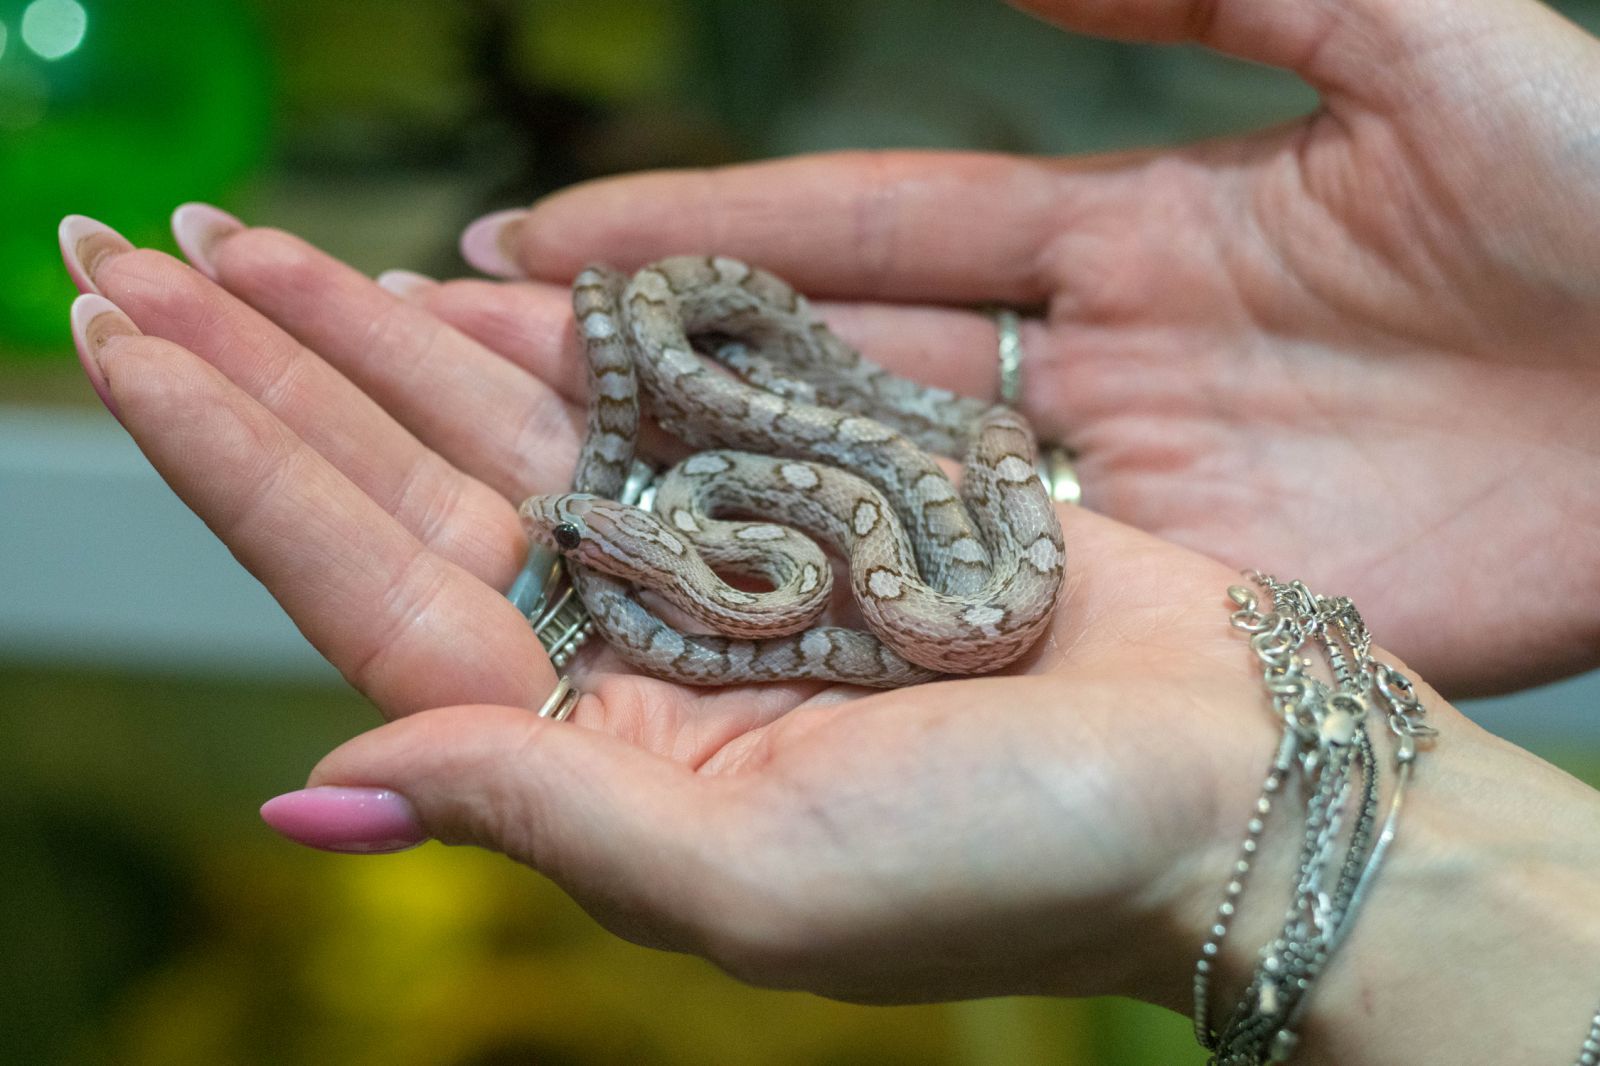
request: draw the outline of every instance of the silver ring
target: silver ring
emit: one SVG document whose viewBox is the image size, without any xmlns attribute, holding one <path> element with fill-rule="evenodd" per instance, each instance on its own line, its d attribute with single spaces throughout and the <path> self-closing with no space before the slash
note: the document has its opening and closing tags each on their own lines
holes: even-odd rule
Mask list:
<svg viewBox="0 0 1600 1066">
<path fill-rule="evenodd" d="M 1012 407 L 1016 407 L 1021 395 L 1021 373 L 1023 354 L 1020 333 L 1020 316 L 1016 311 L 1008 308 L 1000 308 L 993 311 L 991 316 L 996 326 L 998 335 L 999 397 L 1002 403 Z"/>
<path fill-rule="evenodd" d="M 550 719 L 554 721 L 564 721 L 570 716 L 581 695 L 574 686 L 570 677 L 563 674 L 559 679 L 555 689 L 536 713 L 536 717 Z"/>
<path fill-rule="evenodd" d="M 1021 397 L 1021 378 L 1024 353 L 1020 334 L 1021 316 L 1013 309 L 1001 307 L 990 311 L 998 333 L 999 399 L 1008 406 L 1016 407 Z M 1036 465 L 1039 477 L 1054 503 L 1081 504 L 1082 492 L 1071 452 L 1059 444 L 1045 443 L 1040 445 Z"/>
<path fill-rule="evenodd" d="M 1039 446 L 1036 463 L 1039 478 L 1054 502 L 1081 505 L 1082 488 L 1076 471 L 1072 452 L 1060 444 L 1046 443 Z"/>
</svg>

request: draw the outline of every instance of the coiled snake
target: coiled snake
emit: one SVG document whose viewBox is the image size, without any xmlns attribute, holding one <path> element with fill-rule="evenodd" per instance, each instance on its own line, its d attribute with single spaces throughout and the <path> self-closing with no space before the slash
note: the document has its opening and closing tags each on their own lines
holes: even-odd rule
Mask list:
<svg viewBox="0 0 1600 1066">
<path fill-rule="evenodd" d="M 1035 474 L 1033 433 L 1018 413 L 895 377 L 850 349 L 812 315 L 805 299 L 778 278 L 732 259 L 677 257 L 655 263 L 630 278 L 592 267 L 575 279 L 573 305 L 589 363 L 590 402 L 587 434 L 570 494 L 533 496 L 519 510 L 531 540 L 563 552 L 575 588 L 602 635 L 632 664 L 661 677 L 699 686 L 803 678 L 888 687 L 920 682 L 942 674 L 989 672 L 1013 661 L 1035 643 L 1051 618 L 1065 571 L 1062 535 L 1051 501 Z M 697 451 L 659 480 L 653 512 L 615 502 L 634 458 L 641 384 L 654 420 Z M 815 624 L 831 598 L 832 570 L 817 541 L 849 561 L 851 589 L 867 630 Z M 632 586 L 652 589 L 712 634 L 682 633 L 640 602 Z M 959 493 L 928 452 L 966 455 Z M 751 593 L 722 581 L 717 571 L 756 577 L 772 590 Z"/>
</svg>

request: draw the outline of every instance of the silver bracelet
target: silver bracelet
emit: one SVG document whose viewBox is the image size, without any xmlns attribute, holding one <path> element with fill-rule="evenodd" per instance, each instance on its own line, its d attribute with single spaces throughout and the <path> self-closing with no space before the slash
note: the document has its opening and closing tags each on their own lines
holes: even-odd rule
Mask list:
<svg viewBox="0 0 1600 1066">
<path fill-rule="evenodd" d="M 1597 1066 L 1600 1062 L 1600 1009 L 1596 1013 L 1591 1022 L 1587 1036 L 1581 1047 L 1574 1066 Z"/>
<path fill-rule="evenodd" d="M 1232 625 L 1246 633 L 1262 667 L 1264 683 L 1285 729 L 1268 774 L 1194 976 L 1194 1024 L 1197 1041 L 1209 1051 L 1214 1066 L 1258 1066 L 1283 1062 L 1293 1053 L 1309 990 L 1347 934 L 1390 845 L 1420 741 L 1434 736 L 1407 677 L 1370 656 L 1371 637 L 1350 600 L 1316 596 L 1300 582 L 1285 583 L 1253 572 L 1249 575 L 1272 599 L 1271 609 L 1261 610 L 1256 593 L 1245 586 L 1231 586 Z M 1306 814 L 1296 885 L 1281 933 L 1260 951 L 1260 961 L 1238 1004 L 1219 1029 L 1210 1022 L 1210 984 L 1215 962 L 1236 914 L 1268 816 L 1291 773 L 1302 775 Z M 1378 765 L 1366 723 L 1373 710 L 1386 714 L 1389 729 L 1396 737 L 1396 783 L 1387 816 L 1375 836 Z M 1323 651 L 1334 678 L 1332 685 L 1308 674 L 1301 652 L 1309 642 Z"/>
</svg>

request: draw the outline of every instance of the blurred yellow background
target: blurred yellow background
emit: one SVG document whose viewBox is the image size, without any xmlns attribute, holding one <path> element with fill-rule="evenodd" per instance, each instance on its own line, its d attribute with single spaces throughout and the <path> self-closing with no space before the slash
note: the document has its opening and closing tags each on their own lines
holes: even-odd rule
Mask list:
<svg viewBox="0 0 1600 1066">
<path fill-rule="evenodd" d="M 166 216 L 182 200 L 212 199 L 252 222 L 288 227 L 369 272 L 401 266 L 444 277 L 463 273 L 455 236 L 475 216 L 599 174 L 845 147 L 924 146 L 1062 153 L 1181 141 L 1286 119 L 1315 105 L 1294 79 L 1188 48 L 1141 48 L 1069 37 L 989 0 L 427 0 L 0 0 L 0 546 L 0 1064 L 506 1066 L 525 1063 L 876 1064 L 1198 1064 L 1185 1019 L 1125 1001 L 1006 1000 L 900 1009 L 861 1008 L 742 987 L 699 961 L 637 949 L 607 936 L 543 880 L 492 855 L 431 845 L 396 857 L 352 858 L 315 854 L 277 840 L 254 816 L 262 799 L 295 786 L 324 751 L 375 722 L 374 712 L 319 664 L 269 601 L 162 487 L 94 399 L 71 354 L 65 315 L 72 293 L 55 253 L 55 223 L 67 211 L 100 217 L 136 241 L 172 250 Z M 1479 709 L 1480 717 L 1595 782 L 1595 678 Z M 1600 0 L 1561 5 L 1581 22 L 1600 23 Z"/>
</svg>

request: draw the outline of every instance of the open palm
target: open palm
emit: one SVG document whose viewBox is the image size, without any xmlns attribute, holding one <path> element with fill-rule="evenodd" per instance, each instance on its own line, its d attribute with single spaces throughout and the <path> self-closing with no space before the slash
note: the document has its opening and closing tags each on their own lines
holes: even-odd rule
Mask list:
<svg viewBox="0 0 1600 1066">
<path fill-rule="evenodd" d="M 562 357 L 571 326 L 510 360 L 287 234 L 240 227 L 212 210 L 187 208 L 186 245 L 219 285 L 181 263 L 95 228 L 73 245 L 87 282 L 133 319 L 93 303 L 80 332 L 102 344 L 92 370 L 124 423 L 172 486 L 268 587 L 315 645 L 394 722 L 343 747 L 319 768 L 314 780 L 398 788 L 419 806 L 433 835 L 494 846 L 557 877 L 601 919 L 638 940 L 705 952 L 751 978 L 863 999 L 909 999 L 1019 991 L 1130 991 L 1164 996 L 1193 946 L 1183 934 L 1205 895 L 1187 877 L 1189 859 L 1206 890 L 1273 743 L 1246 649 L 1226 625 L 1227 568 L 1091 513 L 1063 510 L 1071 577 L 1055 626 L 1013 676 L 953 681 L 879 693 L 805 683 L 696 690 L 634 675 L 604 651 L 586 654 L 580 679 L 586 693 L 569 724 L 530 717 L 556 679 L 526 622 L 502 596 L 525 552 L 514 501 L 566 485 L 584 412 L 528 368 Z M 1048 910 L 1059 933 L 1015 944 Z M 911 879 L 916 899 L 891 889 Z"/>
<path fill-rule="evenodd" d="M 1001 302 L 1044 309 L 1025 325 L 1024 408 L 1042 432 L 1075 448 L 1089 507 L 1234 564 L 1276 566 L 1350 591 L 1393 645 L 1449 691 L 1512 688 L 1600 664 L 1600 354 L 1599 188 L 1591 181 L 1600 44 L 1540 5 L 1522 0 L 1358 3 L 1033 0 L 1027 5 L 1086 31 L 1162 39 L 1185 37 L 1298 71 L 1324 95 L 1317 113 L 1281 129 L 1185 149 L 1070 160 L 904 153 L 827 156 L 716 171 L 657 174 L 582 185 L 467 241 L 479 265 L 504 274 L 564 282 L 588 259 L 632 267 L 668 252 L 715 251 L 763 264 L 808 292 L 842 301 L 829 311 L 838 329 L 893 368 L 980 396 L 995 390 L 994 330 L 982 316 L 926 305 Z"/>
<path fill-rule="evenodd" d="M 835 156 L 712 173 L 653 175 L 581 188 L 476 234 L 478 258 L 533 280 L 410 285 L 403 299 L 293 238 L 191 208 L 180 236 L 199 271 L 81 224 L 67 243 L 81 282 L 113 299 L 145 336 L 108 311 L 82 321 L 97 382 L 153 462 L 349 680 L 395 720 L 330 755 L 313 780 L 401 790 L 436 836 L 494 846 L 553 875 L 610 926 L 639 940 L 705 953 L 753 979 L 864 998 L 1122 990 L 1173 1003 L 1272 741 L 1273 723 L 1222 604 L 1230 568 L 1087 511 L 1063 511 L 1070 579 L 1056 626 L 1016 673 L 875 694 L 795 684 L 699 692 L 631 675 L 596 654 L 572 724 L 532 719 L 556 679 L 526 623 L 502 597 L 525 552 L 515 501 L 566 487 L 582 430 L 582 372 L 562 283 L 591 258 L 627 267 L 676 251 L 738 254 L 834 301 L 828 314 L 879 361 L 968 393 L 992 392 L 993 329 L 981 315 L 929 305 L 997 300 L 1047 308 L 1027 334 L 1026 408 L 1045 432 L 1077 447 L 1091 504 L 1221 558 L 1283 569 L 1361 596 L 1378 632 L 1462 687 L 1572 670 L 1594 654 L 1593 596 L 1572 596 L 1572 574 L 1593 559 L 1600 506 L 1566 467 L 1596 450 L 1595 363 L 1580 343 L 1600 315 L 1575 194 L 1565 193 L 1556 165 L 1583 125 L 1580 96 L 1556 114 L 1509 107 L 1473 65 L 1474 25 L 1502 8 L 1462 4 L 1425 40 L 1416 3 L 1401 24 L 1375 24 L 1384 4 L 1316 5 L 1119 3 L 1062 3 L 1058 15 L 1095 31 L 1183 35 L 1298 68 L 1328 93 L 1328 107 L 1301 126 L 1200 149 L 1067 163 L 924 155 Z M 1565 24 L 1515 3 L 1500 43 L 1519 82 L 1588 74 L 1595 46 Z M 1445 711 L 1464 747 L 1473 734 Z"/>
</svg>

